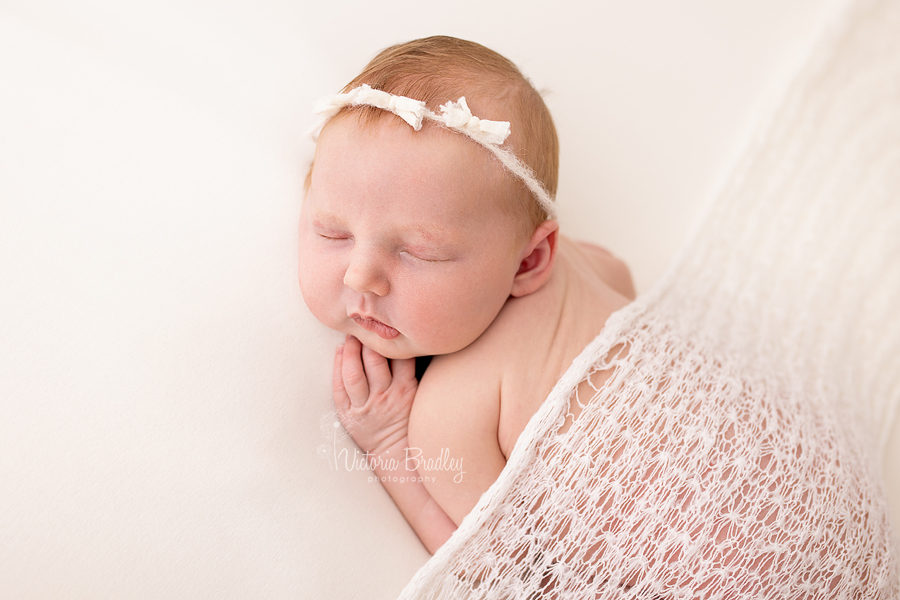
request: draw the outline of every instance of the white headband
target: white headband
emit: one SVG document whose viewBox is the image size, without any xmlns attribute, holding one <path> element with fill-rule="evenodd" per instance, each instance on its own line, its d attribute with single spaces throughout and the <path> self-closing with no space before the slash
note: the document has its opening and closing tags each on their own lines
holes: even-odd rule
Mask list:
<svg viewBox="0 0 900 600">
<path fill-rule="evenodd" d="M 366 105 L 389 111 L 400 117 L 417 131 L 421 129 L 423 120 L 427 119 L 464 134 L 493 153 L 508 170 L 525 184 L 552 220 L 556 216 L 555 205 L 552 198 L 535 176 L 532 170 L 509 150 L 500 147 L 510 133 L 510 123 L 480 119 L 472 115 L 463 96 L 456 102 L 449 101 L 440 107 L 441 113 L 437 114 L 428 109 L 423 101 L 387 93 L 364 84 L 348 92 L 322 98 L 313 105 L 313 112 L 322 118 L 313 130 L 314 140 L 326 122 L 344 107 Z"/>
</svg>

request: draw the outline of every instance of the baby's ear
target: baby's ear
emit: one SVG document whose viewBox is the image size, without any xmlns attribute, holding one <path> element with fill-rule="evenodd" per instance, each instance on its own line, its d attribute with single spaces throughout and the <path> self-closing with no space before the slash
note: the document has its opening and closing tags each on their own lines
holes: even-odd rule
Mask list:
<svg viewBox="0 0 900 600">
<path fill-rule="evenodd" d="M 513 281 L 511 295 L 515 297 L 522 297 L 534 292 L 544 285 L 551 275 L 557 249 L 559 226 L 557 221 L 549 220 L 540 224 L 535 230 L 519 257 L 519 268 Z"/>
</svg>

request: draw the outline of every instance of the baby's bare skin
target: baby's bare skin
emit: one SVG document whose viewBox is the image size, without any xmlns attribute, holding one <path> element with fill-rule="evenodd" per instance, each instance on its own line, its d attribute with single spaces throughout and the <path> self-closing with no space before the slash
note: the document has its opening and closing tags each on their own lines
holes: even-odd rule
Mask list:
<svg viewBox="0 0 900 600">
<path fill-rule="evenodd" d="M 419 469 L 433 498 L 457 525 L 471 510 L 481 495 L 497 479 L 525 426 L 573 360 L 599 333 L 610 314 L 627 304 L 635 295 L 626 266 L 603 249 L 573 242 L 563 237 L 560 242 L 553 274 L 540 290 L 522 298 L 511 298 L 485 333 L 470 346 L 453 354 L 436 357 L 426 372 L 418 389 L 409 422 L 409 447 L 421 449 L 423 457 L 438 457 L 442 454 L 461 461 L 465 474 L 460 478 L 457 470 L 443 470 L 445 463 L 438 463 L 435 469 Z"/>
</svg>

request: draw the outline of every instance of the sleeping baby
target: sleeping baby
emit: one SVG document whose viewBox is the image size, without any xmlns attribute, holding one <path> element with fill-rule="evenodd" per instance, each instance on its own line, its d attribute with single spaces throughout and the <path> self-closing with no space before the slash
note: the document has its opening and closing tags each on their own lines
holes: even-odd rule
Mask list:
<svg viewBox="0 0 900 600">
<path fill-rule="evenodd" d="M 402 598 L 798 598 L 897 598 L 900 584 L 887 505 L 863 421 L 852 422 L 863 389 L 843 363 L 859 347 L 841 348 L 854 330 L 826 329 L 784 307 L 804 307 L 748 274 L 755 265 L 784 279 L 796 277 L 800 300 L 847 291 L 802 258 L 818 255 L 818 241 L 797 254 L 795 244 L 770 246 L 761 256 L 780 256 L 773 248 L 791 248 L 787 267 L 755 257 L 757 239 L 748 235 L 728 259 L 704 264 L 710 249 L 729 251 L 728 240 L 718 232 L 695 251 L 666 285 L 635 302 L 628 270 L 606 251 L 562 237 L 554 214 L 558 153 L 554 124 L 539 94 L 508 60 L 476 44 L 439 36 L 383 50 L 344 91 L 316 105 L 323 121 L 300 221 L 300 286 L 314 316 L 347 336 L 334 355 L 333 390 L 337 413 L 377 476 L 429 551 L 442 550 L 419 571 Z M 786 195 L 777 197 L 802 221 L 826 222 L 837 205 Z M 756 206 L 762 170 L 746 201 L 736 193 L 719 215 L 728 230 Z M 866 306 L 874 287 L 863 286 L 848 306 Z M 834 175 L 847 178 L 855 200 L 858 172 L 855 167 Z M 417 378 L 416 358 L 432 356 L 427 369 Z M 791 146 L 798 165 L 807 155 Z"/>
<path fill-rule="evenodd" d="M 378 54 L 341 94 L 320 101 L 316 109 L 323 119 L 300 218 L 300 285 L 307 306 L 322 323 L 347 335 L 334 354 L 333 397 L 340 419 L 423 544 L 432 553 L 444 543 L 504 468 L 523 429 L 576 356 L 597 336 L 609 316 L 635 296 L 628 268 L 606 250 L 562 237 L 554 214 L 558 167 L 558 142 L 552 118 L 539 93 L 510 61 L 481 45 L 448 37 L 431 37 L 391 47 Z M 419 380 L 416 375 L 416 357 L 434 357 Z"/>
</svg>

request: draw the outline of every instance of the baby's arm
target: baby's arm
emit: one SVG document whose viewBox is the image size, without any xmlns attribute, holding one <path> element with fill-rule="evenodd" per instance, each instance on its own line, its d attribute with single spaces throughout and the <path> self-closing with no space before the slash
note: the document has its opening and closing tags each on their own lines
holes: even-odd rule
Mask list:
<svg viewBox="0 0 900 600">
<path fill-rule="evenodd" d="M 338 347 L 335 358 L 333 378 L 334 401 L 341 421 L 356 443 L 367 455 L 375 473 L 417 535 L 429 551 L 434 553 L 450 536 L 457 527 L 429 493 L 415 468 L 407 469 L 408 428 L 410 411 L 417 389 L 415 374 L 415 359 L 393 359 L 389 365 L 387 358 L 364 346 L 355 337 L 348 337 L 344 345 Z M 396 465 L 395 471 L 390 468 L 392 458 Z"/>
</svg>

